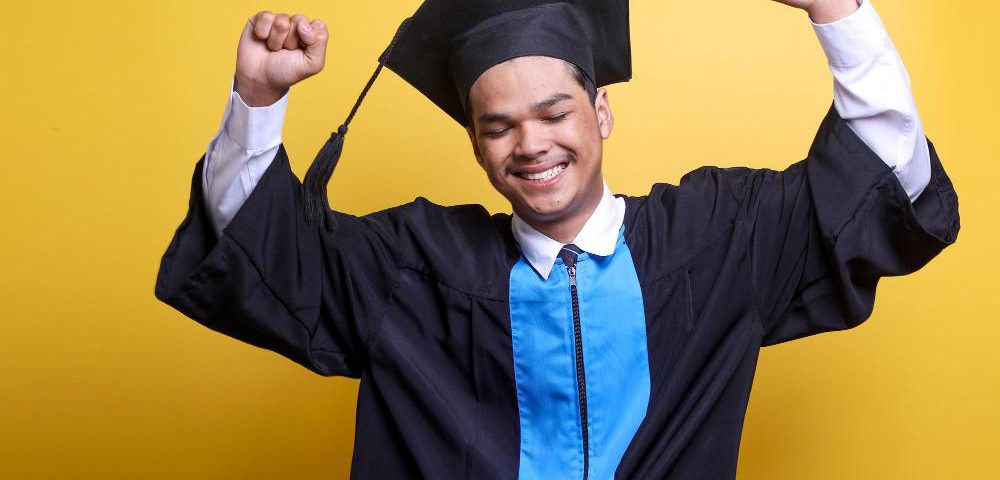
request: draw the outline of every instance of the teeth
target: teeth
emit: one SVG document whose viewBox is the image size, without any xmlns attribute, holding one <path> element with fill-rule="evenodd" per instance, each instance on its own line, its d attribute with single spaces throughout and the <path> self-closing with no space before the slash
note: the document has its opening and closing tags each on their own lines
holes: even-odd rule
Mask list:
<svg viewBox="0 0 1000 480">
<path fill-rule="evenodd" d="M 536 173 L 524 173 L 520 174 L 521 177 L 530 180 L 538 181 L 542 181 L 547 180 L 554 177 L 560 173 L 566 168 L 566 164 L 562 163 L 555 166 L 545 171 Z"/>
</svg>

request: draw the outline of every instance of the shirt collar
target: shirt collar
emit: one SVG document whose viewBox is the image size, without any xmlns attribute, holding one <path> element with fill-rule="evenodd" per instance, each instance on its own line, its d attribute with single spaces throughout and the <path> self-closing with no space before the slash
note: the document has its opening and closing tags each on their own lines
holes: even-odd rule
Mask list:
<svg viewBox="0 0 1000 480">
<path fill-rule="evenodd" d="M 600 202 L 572 243 L 587 253 L 600 256 L 607 256 L 613 254 L 624 218 L 625 204 L 624 199 L 613 196 L 608 186 L 604 183 L 604 192 Z M 543 279 L 547 279 L 563 244 L 538 231 L 514 213 L 512 220 L 512 233 L 529 263 Z"/>
</svg>

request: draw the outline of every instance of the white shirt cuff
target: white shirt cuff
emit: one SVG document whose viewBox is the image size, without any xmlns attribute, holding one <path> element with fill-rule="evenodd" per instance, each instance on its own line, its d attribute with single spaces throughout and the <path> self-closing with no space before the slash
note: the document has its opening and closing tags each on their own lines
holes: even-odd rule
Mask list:
<svg viewBox="0 0 1000 480">
<path fill-rule="evenodd" d="M 255 152 L 272 148 L 281 143 L 281 136 L 283 123 L 288 101 L 289 90 L 277 101 L 273 104 L 265 107 L 249 107 L 242 99 L 238 92 L 233 90 L 230 97 L 231 109 L 224 125 L 227 136 L 234 142 L 249 152 Z"/>
<path fill-rule="evenodd" d="M 884 51 L 888 43 L 889 38 L 883 23 L 871 4 L 869 0 L 859 0 L 859 9 L 844 18 L 830 23 L 818 24 L 809 19 L 828 59 L 829 64 L 833 66 L 852 66 L 866 62 Z"/>
</svg>

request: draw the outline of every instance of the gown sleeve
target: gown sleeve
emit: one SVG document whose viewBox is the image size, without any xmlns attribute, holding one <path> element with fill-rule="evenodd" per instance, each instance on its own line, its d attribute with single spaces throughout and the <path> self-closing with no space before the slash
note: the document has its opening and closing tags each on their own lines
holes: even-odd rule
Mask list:
<svg viewBox="0 0 1000 480">
<path fill-rule="evenodd" d="M 156 297 L 207 327 L 247 343 L 276 352 L 323 376 L 338 375 L 359 378 L 366 362 L 366 342 L 379 321 L 392 292 L 398 262 L 394 249 L 397 229 L 403 215 L 403 206 L 361 217 L 336 212 L 336 227 L 331 231 L 304 223 L 299 180 L 291 170 L 283 144 L 254 190 L 221 235 L 217 236 L 204 205 L 201 179 L 204 157 L 197 163 L 192 180 L 189 209 L 162 258 L 155 289 Z"/>
<path fill-rule="evenodd" d="M 742 192 L 739 215 L 747 237 L 752 284 L 762 325 L 762 346 L 771 345 L 819 333 L 853 328 L 867 319 L 873 311 L 877 283 L 881 277 L 905 275 L 914 272 L 955 241 L 960 227 L 957 195 L 930 141 L 931 179 L 927 187 L 912 203 L 895 174 L 850 128 L 832 105 L 819 128 L 807 158 L 780 172 L 766 169 L 743 170 L 747 175 L 738 176 L 740 185 L 730 187 Z"/>
</svg>

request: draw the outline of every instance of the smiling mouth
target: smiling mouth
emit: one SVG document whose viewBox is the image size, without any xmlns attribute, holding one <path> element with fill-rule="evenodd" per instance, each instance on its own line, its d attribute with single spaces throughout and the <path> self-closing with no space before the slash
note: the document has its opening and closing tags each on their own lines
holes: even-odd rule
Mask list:
<svg viewBox="0 0 1000 480">
<path fill-rule="evenodd" d="M 562 162 L 544 171 L 535 173 L 530 173 L 516 172 L 515 175 L 525 180 L 536 182 L 545 182 L 554 178 L 564 171 L 568 167 L 568 162 Z"/>
</svg>

